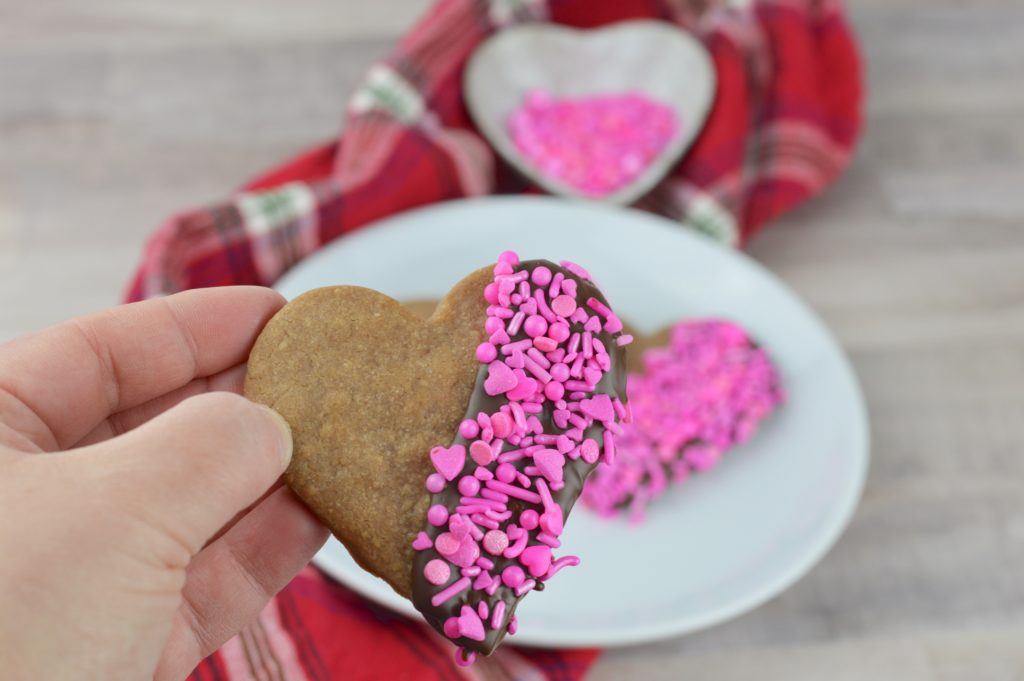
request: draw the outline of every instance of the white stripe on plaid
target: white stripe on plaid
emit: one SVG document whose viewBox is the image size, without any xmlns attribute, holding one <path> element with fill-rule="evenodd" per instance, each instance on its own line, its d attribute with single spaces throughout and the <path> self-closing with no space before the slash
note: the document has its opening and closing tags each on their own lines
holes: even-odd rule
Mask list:
<svg viewBox="0 0 1024 681">
<path fill-rule="evenodd" d="M 424 101 L 417 89 L 387 64 L 375 64 L 370 70 L 364 82 L 355 92 L 349 101 L 349 111 L 354 114 L 376 111 L 384 112 L 405 125 L 412 125 L 420 119 L 425 107 Z"/>
<path fill-rule="evenodd" d="M 318 199 L 310 186 L 302 182 L 292 182 L 269 191 L 242 193 L 236 197 L 235 203 L 251 241 L 254 261 L 262 282 L 272 282 L 288 267 L 316 248 Z"/>
</svg>

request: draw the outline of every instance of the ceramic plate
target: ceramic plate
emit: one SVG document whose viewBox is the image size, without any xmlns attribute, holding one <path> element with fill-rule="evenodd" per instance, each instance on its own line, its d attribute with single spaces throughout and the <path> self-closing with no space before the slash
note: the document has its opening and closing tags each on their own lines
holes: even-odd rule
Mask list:
<svg viewBox="0 0 1024 681">
<path fill-rule="evenodd" d="M 403 300 L 440 298 L 461 276 L 495 259 L 503 249 L 516 249 L 524 258 L 573 259 L 590 270 L 619 314 L 647 334 L 683 317 L 718 316 L 738 321 L 768 348 L 780 368 L 788 400 L 746 446 L 731 451 L 714 470 L 693 477 L 651 505 L 646 522 L 636 527 L 623 520 L 604 520 L 578 505 L 567 524 L 562 552 L 579 554 L 583 564 L 560 575 L 545 592 L 532 594 L 522 602 L 516 643 L 544 647 L 632 644 L 680 634 L 710 626 L 751 609 L 792 585 L 823 556 L 847 524 L 860 495 L 868 463 L 868 426 L 862 396 L 847 359 L 820 320 L 781 282 L 754 261 L 662 218 L 637 211 L 540 198 L 492 198 L 443 204 L 397 216 L 333 243 L 292 270 L 277 287 L 289 298 L 315 287 L 339 283 L 368 286 Z M 316 557 L 316 565 L 363 595 L 400 612 L 419 617 L 412 605 L 354 563 L 341 544 L 332 539 Z"/>
</svg>

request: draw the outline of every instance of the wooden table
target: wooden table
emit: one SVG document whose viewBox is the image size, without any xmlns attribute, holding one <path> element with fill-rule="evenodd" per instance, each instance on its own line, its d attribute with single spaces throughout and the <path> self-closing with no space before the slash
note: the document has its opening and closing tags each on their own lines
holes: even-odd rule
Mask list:
<svg viewBox="0 0 1024 681">
<path fill-rule="evenodd" d="M 834 190 L 774 225 L 755 240 L 750 250 L 820 311 L 851 355 L 867 395 L 873 427 L 873 462 L 865 497 L 852 525 L 829 556 L 796 586 L 753 613 L 700 634 L 606 654 L 594 671 L 593 679 L 789 680 L 936 679 L 981 681 L 1024 678 L 1024 133 L 1024 7 L 1019 0 L 854 0 L 850 13 L 860 29 L 869 66 L 868 130 L 856 163 Z M 219 198 L 249 174 L 335 132 L 345 96 L 364 69 L 426 5 L 429 0 L 308 0 L 298 3 L 227 0 L 91 0 L 0 0 L 0 340 L 116 302 L 147 234 L 171 211 Z"/>
</svg>

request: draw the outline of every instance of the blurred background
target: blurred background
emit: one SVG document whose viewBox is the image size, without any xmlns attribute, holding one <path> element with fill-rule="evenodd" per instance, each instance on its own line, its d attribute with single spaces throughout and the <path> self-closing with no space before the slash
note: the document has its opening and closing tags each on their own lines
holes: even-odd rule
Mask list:
<svg viewBox="0 0 1024 681">
<path fill-rule="evenodd" d="M 850 0 L 846 10 L 859 35 L 866 68 L 866 131 L 850 170 L 831 190 L 770 226 L 753 239 L 747 251 L 795 289 L 823 317 L 851 356 L 866 394 L 873 428 L 872 465 L 865 497 L 849 529 L 827 558 L 791 590 L 746 616 L 704 632 L 661 643 L 607 652 L 588 678 L 719 679 L 1024 679 L 1024 423 L 1024 68 L 1024 5 L 1018 0 Z M 220 199 L 254 173 L 338 132 L 344 101 L 365 71 L 430 4 L 429 0 L 309 0 L 299 3 L 222 0 L 48 0 L 30 3 L 0 0 L 0 341 L 119 302 L 148 234 L 171 213 Z"/>
</svg>

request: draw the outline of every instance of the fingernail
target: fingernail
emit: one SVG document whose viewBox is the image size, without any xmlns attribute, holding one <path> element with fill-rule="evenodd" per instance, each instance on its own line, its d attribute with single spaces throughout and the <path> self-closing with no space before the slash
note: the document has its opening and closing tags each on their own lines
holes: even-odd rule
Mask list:
<svg viewBox="0 0 1024 681">
<path fill-rule="evenodd" d="M 293 443 L 291 429 L 286 420 L 275 410 L 264 405 L 258 405 L 269 413 L 273 420 L 278 426 L 281 436 L 281 445 L 279 449 L 281 460 L 281 469 L 283 470 L 287 468 L 291 460 L 293 451 Z"/>
</svg>

